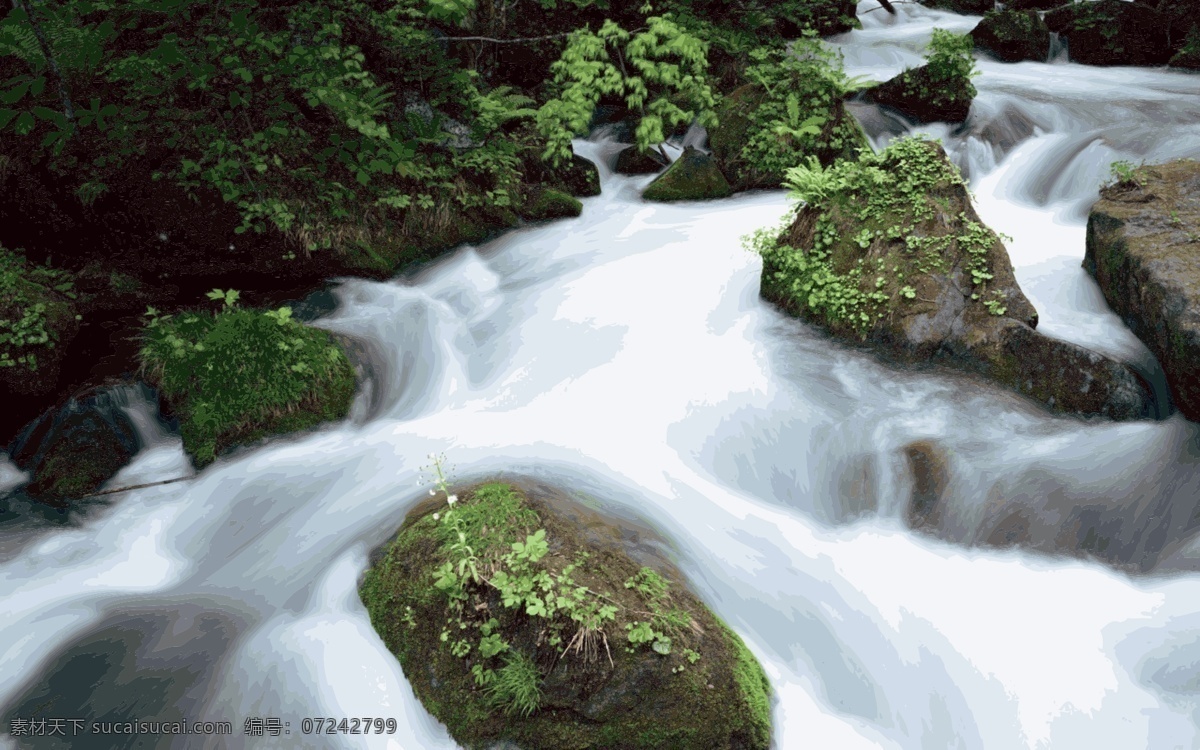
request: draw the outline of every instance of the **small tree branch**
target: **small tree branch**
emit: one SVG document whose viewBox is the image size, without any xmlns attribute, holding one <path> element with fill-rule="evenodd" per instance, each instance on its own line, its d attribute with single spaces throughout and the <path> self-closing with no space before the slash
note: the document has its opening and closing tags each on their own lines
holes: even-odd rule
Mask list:
<svg viewBox="0 0 1200 750">
<path fill-rule="evenodd" d="M 194 476 L 187 476 L 172 479 L 129 486 L 113 489 L 90 493 L 81 496 L 81 498 L 101 496 L 156 486 L 179 482 L 194 478 Z"/>
<path fill-rule="evenodd" d="M 570 36 L 571 32 L 561 33 L 534 37 L 511 39 L 497 39 L 489 37 L 477 36 L 460 37 L 450 36 L 444 36 L 443 39 L 450 41 L 480 41 L 498 44 L 508 44 L 527 43 Z"/>
<path fill-rule="evenodd" d="M 893 6 L 903 4 L 921 4 L 915 0 L 880 0 L 881 6 L 864 11 L 861 13 L 868 13 L 880 10 L 886 10 L 891 14 L 895 16 L 896 12 Z"/>
<path fill-rule="evenodd" d="M 24 11 L 54 78 L 70 130 L 73 134 L 75 129 L 75 117 L 73 105 L 69 95 L 63 75 L 42 28 L 35 15 L 31 6 L 27 0 L 10 0 L 13 7 Z"/>
</svg>

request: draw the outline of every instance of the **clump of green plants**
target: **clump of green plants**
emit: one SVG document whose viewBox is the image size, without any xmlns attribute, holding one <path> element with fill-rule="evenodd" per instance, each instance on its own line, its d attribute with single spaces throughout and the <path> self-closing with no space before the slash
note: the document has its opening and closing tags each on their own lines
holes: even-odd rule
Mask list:
<svg viewBox="0 0 1200 750">
<path fill-rule="evenodd" d="M 814 155 L 824 163 L 853 155 L 856 149 L 868 145 L 856 121 L 845 112 L 841 99 L 862 84 L 844 75 L 840 55 L 810 32 L 794 42 L 789 49 L 761 47 L 748 53 L 752 62 L 743 75 L 753 88 L 739 92 L 726 106 L 730 111 L 730 129 L 713 133 L 713 150 L 735 167 L 741 180 L 753 182 L 762 177 L 778 186 L 785 172 L 808 155 Z"/>
<path fill-rule="evenodd" d="M 971 37 L 965 34 L 957 34 L 941 28 L 933 30 L 931 39 L 925 54 L 928 79 L 926 84 L 934 90 L 926 92 L 935 102 L 939 96 L 958 97 L 964 96 L 968 99 L 973 99 L 978 92 L 970 80 L 980 73 L 976 66 L 973 54 L 974 43 Z"/>
<path fill-rule="evenodd" d="M 1146 179 L 1144 163 L 1136 165 L 1127 160 L 1116 160 L 1110 166 L 1109 179 L 1105 186 L 1126 187 L 1141 187 Z"/>
<path fill-rule="evenodd" d="M 306 429 L 326 421 L 341 419 L 347 412 L 355 391 L 355 370 L 329 333 L 297 323 L 288 307 L 265 311 L 237 307 L 238 291 L 214 289 L 207 296 L 221 305 L 217 311 L 187 311 L 165 316 L 152 307 L 147 310 L 141 359 L 144 372 L 174 406 L 180 419 L 184 448 L 200 466 L 211 462 L 222 449 L 269 435 Z"/>
<path fill-rule="evenodd" d="M 639 116 L 634 135 L 636 146 L 643 151 L 665 140 L 667 129 L 697 119 L 704 125 L 715 125 L 715 97 L 707 79 L 707 42 L 689 33 L 667 17 L 656 16 L 646 19 L 646 29 L 638 32 L 627 31 L 610 19 L 597 31 L 582 29 L 573 33 L 560 59 L 551 65 L 552 84 L 559 92 L 537 111 L 537 126 L 548 142 L 544 157 L 555 164 L 564 163 L 571 155 L 570 140 L 586 131 L 594 110 L 603 95 L 618 97 Z"/>
<path fill-rule="evenodd" d="M 30 372 L 38 371 L 38 354 L 53 349 L 60 339 L 62 328 L 81 319 L 70 303 L 76 296 L 70 275 L 63 271 L 28 262 L 22 252 L 10 250 L 0 246 L 0 368 L 22 368 Z"/>
<path fill-rule="evenodd" d="M 801 312 L 865 339 L 875 323 L 898 309 L 904 302 L 918 298 L 916 287 L 919 276 L 951 273 L 949 258 L 960 257 L 971 281 L 971 300 L 981 302 L 992 315 L 1005 314 L 1004 296 L 988 292 L 988 282 L 994 278 L 988 259 L 997 235 L 962 211 L 948 217 L 954 196 L 967 197 L 964 179 L 936 145 L 918 138 L 901 138 L 877 154 L 862 150 L 858 159 L 823 168 L 815 158 L 788 171 L 786 185 L 802 205 L 784 227 L 761 230 L 747 238 L 747 246 L 763 256 L 763 294 L 794 312 Z M 792 244 L 791 237 L 810 237 L 805 245 Z M 793 230 L 807 226 L 807 233 Z"/>
</svg>

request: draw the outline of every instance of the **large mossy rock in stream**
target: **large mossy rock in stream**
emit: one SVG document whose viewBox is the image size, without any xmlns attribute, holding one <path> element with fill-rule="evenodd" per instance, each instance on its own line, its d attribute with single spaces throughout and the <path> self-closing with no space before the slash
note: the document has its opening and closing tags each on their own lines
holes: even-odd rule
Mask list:
<svg viewBox="0 0 1200 750">
<path fill-rule="evenodd" d="M 1067 41 L 1068 53 L 1071 61 L 1083 64 L 1102 66 L 1128 65 L 1133 66 L 1157 66 L 1166 64 L 1174 54 L 1170 41 L 1171 23 L 1169 17 L 1147 5 L 1123 0 L 1097 0 L 1066 5 L 1046 13 L 1044 19 L 1050 31 L 1058 33 Z"/>
<path fill-rule="evenodd" d="M 1039 15 L 1033 10 L 1019 11 L 1006 9 L 999 11 L 989 11 L 971 33 L 977 50 L 986 52 L 1005 62 L 1017 62 L 1025 60 L 1046 61 L 1050 47 L 1050 31 Z"/>
<path fill-rule="evenodd" d="M 1189 419 L 1200 422 L 1200 161 L 1182 160 L 1161 165 L 1141 167 L 1127 174 L 1124 179 L 1102 189 L 1099 201 L 1093 206 L 1088 221 L 1084 267 L 1095 277 L 1109 305 L 1144 342 L 1160 361 L 1177 407 Z"/>
<path fill-rule="evenodd" d="M 140 447 L 135 428 L 124 407 L 128 405 L 130 385 L 115 388 L 97 389 L 74 395 L 60 406 L 48 411 L 22 431 L 9 450 L 12 459 L 22 470 L 31 473 L 32 481 L 23 489 L 27 495 L 46 504 L 58 506 L 96 491 L 130 461 Z"/>
<path fill-rule="evenodd" d="M 976 91 L 969 78 L 961 77 L 944 77 L 928 64 L 917 68 L 908 69 L 888 80 L 865 91 L 864 99 L 892 108 L 917 123 L 941 122 L 960 123 L 967 119 Z"/>
<path fill-rule="evenodd" d="M 538 484 L 489 483 L 459 491 L 451 505 L 443 494 L 412 510 L 394 540 L 376 555 L 359 591 L 376 630 L 398 659 L 419 700 L 469 750 L 513 746 L 526 750 L 766 750 L 770 745 L 770 688 L 762 669 L 739 638 L 686 587 L 680 574 L 647 543 L 645 530 L 614 523 L 553 488 Z"/>
<path fill-rule="evenodd" d="M 1038 314 L 1018 286 L 1001 239 L 980 221 L 972 206 L 963 179 L 938 144 L 914 139 L 899 139 L 878 154 L 863 154 L 858 162 L 841 162 L 829 170 L 797 168 L 789 181 L 804 203 L 784 230 L 760 230 L 752 243 L 763 255 L 762 295 L 787 311 L 814 323 L 846 342 L 865 343 L 885 357 L 903 363 L 936 362 L 989 377 L 1060 412 L 1131 420 L 1149 415 L 1153 404 L 1148 387 L 1129 367 L 1084 348 L 1034 332 Z"/>
<path fill-rule="evenodd" d="M 165 405 L 164 411 L 178 418 L 184 448 L 198 468 L 210 463 L 222 452 L 272 436 L 307 429 L 346 417 L 356 390 L 356 373 L 338 341 L 330 333 L 295 322 L 288 307 L 267 311 L 225 307 L 221 312 L 189 311 L 150 319 L 145 330 L 145 345 L 140 356 L 148 381 L 158 388 Z"/>
<path fill-rule="evenodd" d="M 663 174 L 659 176 L 643 191 L 642 196 L 645 200 L 666 202 L 673 201 L 706 200 L 727 197 L 733 192 L 713 157 L 688 146 L 684 151 Z"/>
</svg>

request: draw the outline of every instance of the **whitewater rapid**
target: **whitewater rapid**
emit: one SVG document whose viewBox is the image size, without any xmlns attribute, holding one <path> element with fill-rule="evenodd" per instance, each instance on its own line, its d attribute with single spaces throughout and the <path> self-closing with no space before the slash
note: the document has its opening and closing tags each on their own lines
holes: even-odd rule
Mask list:
<svg viewBox="0 0 1200 750">
<path fill-rule="evenodd" d="M 1158 540 L 1155 524 L 1168 512 L 1185 523 L 1197 504 L 1196 426 L 1179 418 L 1119 424 L 1055 416 L 1003 389 L 951 373 L 899 371 L 835 343 L 759 301 L 759 259 L 741 247 L 741 236 L 782 219 L 791 206 L 780 191 L 745 194 L 721 201 L 671 205 L 641 203 L 639 193 L 651 178 L 612 175 L 613 144 L 579 141 L 576 150 L 600 164 L 603 194 L 585 201 L 582 217 L 515 230 L 480 248 L 461 248 L 413 276 L 386 283 L 344 280 L 336 312 L 316 324 L 360 340 L 371 378 L 348 421 L 219 461 L 189 481 L 122 494 L 70 526 L 22 534 L 0 560 L 0 704 L 9 718 L 37 706 L 104 647 L 119 653 L 75 702 L 51 703 L 62 713 L 134 701 L 151 715 L 233 722 L 235 736 L 162 747 L 448 749 L 458 747 L 418 703 L 398 665 L 372 630 L 356 590 L 370 549 L 387 539 L 429 487 L 426 454 L 444 451 L 462 482 L 506 473 L 535 475 L 661 530 L 691 585 L 746 640 L 771 677 L 778 748 L 1200 748 L 1200 610 L 1191 536 Z M 1154 102 L 1175 91 L 1200 93 L 1200 78 L 1165 71 L 1101 70 L 1068 64 L 984 64 L 974 124 L 936 133 L 970 173 L 981 217 L 1008 235 L 1018 279 L 1042 314 L 1041 330 L 1136 361 L 1146 355 L 1078 268 L 1083 252 L 1082 212 L 1112 159 L 1200 154 L 1196 130 L 1150 128 Z M 1060 554 L 980 547 L 997 513 L 1018 507 L 1035 519 L 1033 546 L 1052 547 L 1057 519 L 1083 505 L 1122 522 L 1129 553 L 1177 572 L 1138 577 Z M 864 14 L 864 29 L 838 38 L 851 72 L 884 77 L 910 60 L 934 25 L 969 28 L 971 19 L 900 5 L 900 15 Z M 914 439 L 937 442 L 951 455 L 951 483 L 941 538 L 911 532 L 902 522 L 912 483 L 899 451 Z M 191 472 L 177 440 L 158 437 L 109 486 L 150 482 Z M 303 737 L 304 717 L 395 717 L 396 735 Z M 291 724 L 290 736 L 245 738 L 239 732 L 248 717 L 279 717 Z M 1140 124 L 1153 136 L 1133 151 L 1115 135 Z M 130 678 L 152 673 L 166 682 L 139 687 Z M 1200 117 L 1200 95 L 1183 107 Z"/>
</svg>

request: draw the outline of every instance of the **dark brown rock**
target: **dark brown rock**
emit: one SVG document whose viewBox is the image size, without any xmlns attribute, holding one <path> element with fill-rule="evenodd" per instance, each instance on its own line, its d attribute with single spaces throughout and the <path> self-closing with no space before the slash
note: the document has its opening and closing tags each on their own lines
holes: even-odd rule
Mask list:
<svg viewBox="0 0 1200 750">
<path fill-rule="evenodd" d="M 713 157 L 689 146 L 679 158 L 664 172 L 655 179 L 643 192 L 643 199 L 654 201 L 706 200 L 727 197 L 732 192 L 729 185 Z"/>
<path fill-rule="evenodd" d="M 928 525 L 935 527 L 940 524 L 942 514 L 939 504 L 945 495 L 949 482 L 949 475 L 946 458 L 938 446 L 928 441 L 918 441 L 903 447 L 903 453 L 913 478 L 913 487 L 907 514 L 907 520 L 910 527 L 915 529 Z"/>
<path fill-rule="evenodd" d="M 620 174 L 632 175 L 655 174 L 668 167 L 668 160 L 654 149 L 642 151 L 635 146 L 629 146 L 621 151 L 617 159 L 614 171 Z"/>
<path fill-rule="evenodd" d="M 1106 66 L 1118 65 L 1157 66 L 1166 64 L 1173 54 L 1169 33 L 1171 25 L 1169 17 L 1146 5 L 1116 0 L 1097 0 L 1063 6 L 1047 13 L 1044 18 L 1049 30 L 1058 33 L 1067 41 L 1069 57 L 1074 62 L 1091 65 Z"/>
<path fill-rule="evenodd" d="M 1138 170 L 1138 183 L 1126 182 L 1104 188 L 1088 219 L 1085 268 L 1096 278 L 1109 304 L 1159 359 L 1178 409 L 1191 420 L 1200 420 L 1200 161 L 1182 160 Z"/>
<path fill-rule="evenodd" d="M 967 119 L 974 93 L 969 80 L 957 78 L 947 82 L 934 79 L 928 66 L 921 66 L 904 72 L 870 89 L 865 93 L 864 98 L 896 110 L 918 123 L 939 122 L 961 123 Z"/>
<path fill-rule="evenodd" d="M 60 406 L 47 412 L 24 430 L 12 446 L 12 458 L 18 466 L 32 475 L 32 482 L 24 488 L 29 496 L 51 505 L 60 506 L 71 500 L 96 491 L 130 461 L 139 448 L 139 442 L 131 420 L 121 408 L 129 399 L 125 388 L 93 390 L 73 396 Z"/>
<path fill-rule="evenodd" d="M 1017 62 L 1025 60 L 1045 61 L 1049 53 L 1050 43 L 1050 31 L 1037 13 L 1031 10 L 1019 11 L 1007 10 L 988 12 L 971 33 L 977 49 L 988 53 L 1005 62 Z"/>
</svg>

